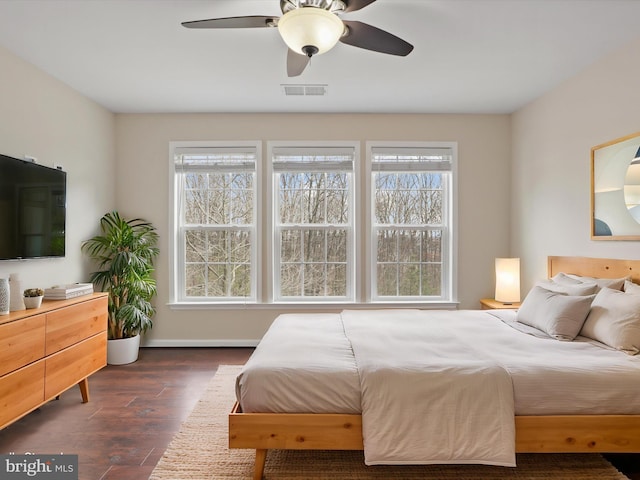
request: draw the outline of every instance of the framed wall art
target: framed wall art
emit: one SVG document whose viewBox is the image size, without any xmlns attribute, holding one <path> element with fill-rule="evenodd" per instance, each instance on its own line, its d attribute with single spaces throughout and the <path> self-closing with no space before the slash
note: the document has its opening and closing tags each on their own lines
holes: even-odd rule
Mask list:
<svg viewBox="0 0 640 480">
<path fill-rule="evenodd" d="M 591 238 L 595 240 L 640 240 L 640 132 L 596 146 L 591 149 Z"/>
</svg>

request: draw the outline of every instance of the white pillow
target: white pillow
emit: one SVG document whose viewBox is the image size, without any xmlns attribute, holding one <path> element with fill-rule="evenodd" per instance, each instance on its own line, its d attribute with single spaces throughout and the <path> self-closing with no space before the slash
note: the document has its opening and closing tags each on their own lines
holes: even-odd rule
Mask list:
<svg viewBox="0 0 640 480">
<path fill-rule="evenodd" d="M 525 298 L 517 313 L 516 320 L 522 323 L 539 329 L 556 339 L 566 341 L 571 341 L 578 335 L 588 314 L 595 295 L 575 296 L 548 290 L 539 286 L 534 286 Z"/>
<path fill-rule="evenodd" d="M 599 291 L 602 288 L 610 288 L 616 290 L 622 290 L 624 285 L 625 280 L 629 280 L 630 276 L 615 279 L 607 278 L 598 278 L 560 273 L 553 277 L 554 280 L 559 283 L 568 282 L 572 280 L 584 283 L 596 283 Z M 556 280 L 556 277 L 560 277 L 563 281 Z"/>
<path fill-rule="evenodd" d="M 622 292 L 604 287 L 595 297 L 589 314 L 582 328 L 580 335 L 591 338 L 628 354 L 633 355 L 640 353 L 640 295 Z"/>
<path fill-rule="evenodd" d="M 551 280 L 557 283 L 568 285 L 578 285 L 584 282 L 578 279 L 561 272 L 552 277 Z"/>
<path fill-rule="evenodd" d="M 624 285 L 624 289 L 625 293 L 633 294 L 638 295 L 640 294 L 640 285 L 638 285 L 634 283 L 629 280 L 625 280 Z"/>
<path fill-rule="evenodd" d="M 552 280 L 543 280 L 536 283 L 536 285 L 548 290 L 559 293 L 563 293 L 569 295 L 578 296 L 591 295 L 596 293 L 599 287 L 594 283 L 584 283 L 580 282 L 576 283 L 558 283 Z"/>
</svg>

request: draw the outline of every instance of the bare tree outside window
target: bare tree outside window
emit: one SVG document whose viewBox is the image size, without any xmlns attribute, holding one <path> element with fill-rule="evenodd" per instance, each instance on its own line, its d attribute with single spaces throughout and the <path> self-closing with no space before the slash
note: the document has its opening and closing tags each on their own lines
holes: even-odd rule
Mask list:
<svg viewBox="0 0 640 480">
<path fill-rule="evenodd" d="M 375 266 L 375 287 L 374 298 L 409 298 L 441 297 L 443 293 L 443 268 L 444 259 L 443 240 L 448 228 L 445 215 L 449 172 L 441 169 L 442 160 L 439 156 L 402 153 L 402 149 L 395 153 L 390 153 L 387 148 L 384 153 L 373 155 L 372 183 Z M 434 163 L 439 167 L 433 170 Z"/>
<path fill-rule="evenodd" d="M 288 298 L 324 298 L 329 297 L 344 298 L 349 295 L 349 267 L 352 229 L 349 200 L 352 195 L 353 160 L 350 155 L 338 156 L 332 153 L 301 154 L 297 152 L 289 154 L 283 149 L 274 160 L 274 180 L 277 202 L 275 221 L 279 247 L 275 284 L 280 288 L 275 297 Z"/>
<path fill-rule="evenodd" d="M 252 269 L 252 250 L 255 239 L 255 154 L 219 152 L 193 154 L 183 154 L 178 159 L 184 166 L 178 178 L 182 201 L 180 219 L 184 257 L 184 298 L 223 299 L 246 298 L 254 295 L 254 273 Z"/>
<path fill-rule="evenodd" d="M 455 178 L 454 174 L 455 142 L 367 142 L 367 155 L 360 158 L 360 142 L 267 142 L 268 154 L 263 158 L 261 154 L 262 142 L 171 142 L 173 176 L 172 195 L 171 303 L 210 304 L 366 302 L 379 303 L 451 302 L 455 294 L 453 263 Z"/>
</svg>

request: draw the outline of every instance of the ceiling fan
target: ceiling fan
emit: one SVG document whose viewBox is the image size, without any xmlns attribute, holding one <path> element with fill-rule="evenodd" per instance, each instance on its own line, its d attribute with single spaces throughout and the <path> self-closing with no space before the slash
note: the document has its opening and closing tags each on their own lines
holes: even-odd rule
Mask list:
<svg viewBox="0 0 640 480">
<path fill-rule="evenodd" d="M 396 36 L 378 28 L 359 21 L 342 20 L 339 15 L 359 10 L 375 2 L 377 0 L 280 0 L 281 17 L 271 16 L 245 16 L 209 19 L 183 22 L 182 25 L 187 28 L 203 29 L 220 28 L 247 28 L 276 27 L 288 47 L 287 64 L 287 72 L 289 77 L 299 76 L 307 66 L 312 56 L 327 52 L 339 41 L 345 44 L 382 53 L 400 56 L 406 56 L 413 50 L 413 46 Z"/>
</svg>

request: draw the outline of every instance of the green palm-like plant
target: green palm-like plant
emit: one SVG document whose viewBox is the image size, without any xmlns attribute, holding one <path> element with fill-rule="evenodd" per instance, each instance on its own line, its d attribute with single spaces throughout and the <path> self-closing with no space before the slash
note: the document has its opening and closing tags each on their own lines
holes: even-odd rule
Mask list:
<svg viewBox="0 0 640 480">
<path fill-rule="evenodd" d="M 154 259 L 159 255 L 159 250 L 156 246 L 158 238 L 155 227 L 150 223 L 138 218 L 125 221 L 116 210 L 104 215 L 100 220 L 101 234 L 93 237 L 82 244 L 82 249 L 97 263 L 99 270 L 92 273 L 90 279 L 103 291 L 108 291 L 108 339 L 128 338 L 147 331 L 152 325 L 152 320 L 155 310 L 150 301 L 156 293 L 156 283 L 152 276 Z"/>
</svg>

